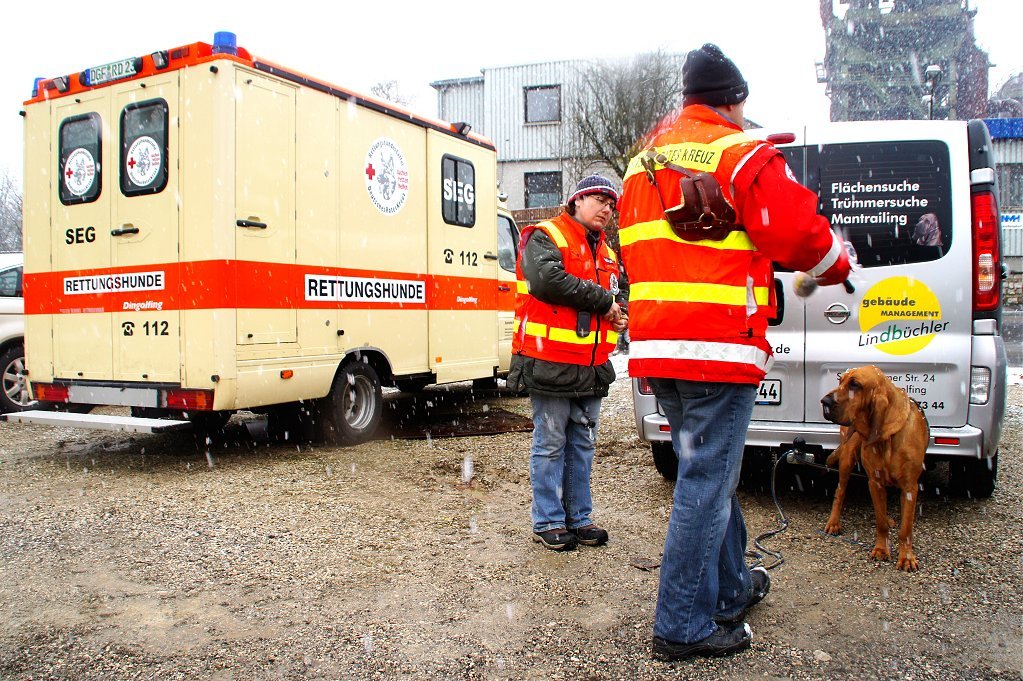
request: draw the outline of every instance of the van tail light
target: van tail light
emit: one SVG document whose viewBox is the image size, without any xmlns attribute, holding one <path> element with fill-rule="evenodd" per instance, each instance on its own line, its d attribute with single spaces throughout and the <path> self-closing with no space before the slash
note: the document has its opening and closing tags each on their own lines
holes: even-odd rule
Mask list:
<svg viewBox="0 0 1023 681">
<path fill-rule="evenodd" d="M 973 312 L 996 311 L 1000 303 L 1001 284 L 1000 279 L 999 218 L 994 192 L 984 190 L 971 195 L 973 261 Z"/>
<path fill-rule="evenodd" d="M 67 403 L 69 400 L 69 391 L 68 386 L 42 383 L 30 383 L 32 395 L 35 400 L 54 403 Z"/>
<path fill-rule="evenodd" d="M 175 409 L 197 411 L 211 411 L 213 408 L 213 400 L 214 394 L 212 390 L 171 389 L 166 391 L 164 395 L 165 401 L 165 407 L 169 409 Z"/>
<path fill-rule="evenodd" d="M 653 395 L 654 393 L 652 386 L 650 384 L 648 379 L 644 377 L 637 378 L 637 387 L 640 394 L 647 395 Z"/>
</svg>

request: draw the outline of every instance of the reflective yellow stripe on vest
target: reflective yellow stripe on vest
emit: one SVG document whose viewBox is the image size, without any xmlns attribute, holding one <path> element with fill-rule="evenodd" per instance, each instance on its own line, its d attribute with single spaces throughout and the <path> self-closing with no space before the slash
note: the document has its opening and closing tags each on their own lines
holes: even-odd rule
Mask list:
<svg viewBox="0 0 1023 681">
<path fill-rule="evenodd" d="M 574 330 L 563 329 L 554 327 L 549 328 L 545 325 L 532 322 L 526 322 L 525 335 L 548 339 L 560 342 L 574 344 L 594 344 L 597 339 L 594 331 L 583 337 L 578 336 Z M 617 344 L 619 334 L 608 330 L 604 335 L 607 343 Z M 520 328 L 520 321 L 516 319 L 514 325 L 514 332 L 518 332 Z"/>
<path fill-rule="evenodd" d="M 517 294 L 528 295 L 529 291 L 528 282 L 524 280 L 516 280 L 516 290 Z"/>
<path fill-rule="evenodd" d="M 742 132 L 724 136 L 708 143 L 686 142 L 664 145 L 653 150 L 659 154 L 663 154 L 668 162 L 693 170 L 712 172 L 716 170 L 722 157 L 723 151 L 729 147 L 746 142 L 759 140 Z M 636 173 L 646 172 L 641 162 L 645 155 L 645 151 L 631 160 L 623 182 Z M 656 162 L 653 170 L 659 170 L 666 167 Z"/>
<path fill-rule="evenodd" d="M 559 249 L 566 249 L 569 243 L 560 230 L 551 222 L 543 222 L 536 225 L 545 227 L 554 240 Z"/>
<path fill-rule="evenodd" d="M 718 240 L 707 239 L 694 241 L 686 241 L 677 236 L 666 220 L 656 220 L 634 224 L 619 231 L 619 238 L 620 244 L 623 248 L 641 241 L 659 239 L 665 239 L 684 244 L 695 245 L 722 250 L 744 250 L 751 251 L 756 249 L 748 235 L 745 231 L 731 231 L 724 239 Z"/>
<path fill-rule="evenodd" d="M 734 305 L 747 305 L 747 289 L 743 286 L 732 286 L 721 284 L 673 282 L 642 282 L 633 284 L 630 288 L 630 302 L 643 301 L 688 302 Z M 754 295 L 757 305 L 767 305 L 769 301 L 769 287 L 754 287 Z"/>
</svg>

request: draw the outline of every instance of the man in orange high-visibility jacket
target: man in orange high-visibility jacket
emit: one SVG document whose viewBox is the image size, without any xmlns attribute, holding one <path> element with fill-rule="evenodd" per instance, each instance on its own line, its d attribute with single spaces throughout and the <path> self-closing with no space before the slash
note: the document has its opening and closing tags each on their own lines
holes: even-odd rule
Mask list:
<svg viewBox="0 0 1023 681">
<path fill-rule="evenodd" d="M 849 273 L 849 260 L 843 244 L 817 212 L 817 196 L 796 182 L 781 153 L 772 145 L 742 132 L 748 85 L 735 65 L 712 44 L 690 52 L 683 66 L 683 109 L 658 125 L 627 170 L 620 207 L 620 239 L 623 264 L 630 278 L 630 375 L 648 378 L 669 423 L 679 468 L 661 570 L 653 640 L 653 656 L 669 660 L 733 653 L 749 647 L 752 636 L 743 616 L 766 595 L 771 581 L 763 567 L 750 571 L 745 564 L 746 530 L 736 493 L 744 444 L 758 384 L 772 363 L 771 348 L 765 338 L 768 320 L 775 314 L 772 261 L 794 270 L 806 271 L 822 285 L 843 283 Z M 711 239 L 668 222 L 682 201 L 682 173 L 709 173 L 720 187 L 722 216 L 733 216 Z"/>
<path fill-rule="evenodd" d="M 556 218 L 524 229 L 520 240 L 515 325 L 508 387 L 530 392 L 534 426 L 530 460 L 533 539 L 551 550 L 571 550 L 578 544 L 597 546 L 607 542 L 608 532 L 593 523 L 590 481 L 600 404 L 615 376 L 609 357 L 628 321 L 617 300 L 620 272 L 617 256 L 606 244 L 603 229 L 610 220 L 620 194 L 610 181 L 596 174 L 582 179 L 567 200 L 565 211 Z"/>
</svg>

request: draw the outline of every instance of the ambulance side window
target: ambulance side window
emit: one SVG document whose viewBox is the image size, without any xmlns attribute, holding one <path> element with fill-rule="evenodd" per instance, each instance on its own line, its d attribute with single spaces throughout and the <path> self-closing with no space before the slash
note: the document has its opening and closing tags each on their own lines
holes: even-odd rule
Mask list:
<svg viewBox="0 0 1023 681">
<path fill-rule="evenodd" d="M 158 193 L 166 187 L 168 176 L 168 106 L 165 100 L 157 99 L 127 105 L 122 112 L 120 124 L 120 191 L 126 196 Z"/>
<path fill-rule="evenodd" d="M 61 178 L 59 186 L 59 197 L 62 204 L 67 205 L 87 203 L 97 200 L 101 192 L 101 119 L 95 112 L 68 118 L 61 123 L 59 130 L 59 162 L 58 173 Z"/>
<path fill-rule="evenodd" d="M 952 238 L 951 179 L 948 148 L 943 142 L 926 140 L 834 144 L 808 150 L 806 167 L 815 166 L 819 173 L 819 192 L 821 213 L 829 219 L 833 228 L 854 245 L 860 263 L 867 268 L 935 261 L 949 251 Z"/>
<path fill-rule="evenodd" d="M 470 161 L 450 155 L 443 155 L 442 160 L 442 215 L 445 222 L 449 224 L 466 227 L 473 227 L 475 223 L 476 212 L 475 195 L 475 174 L 474 167 Z"/>
<path fill-rule="evenodd" d="M 514 273 L 516 269 L 518 233 L 517 227 L 512 219 L 504 215 L 498 215 L 498 259 L 499 265 L 503 270 Z"/>
</svg>

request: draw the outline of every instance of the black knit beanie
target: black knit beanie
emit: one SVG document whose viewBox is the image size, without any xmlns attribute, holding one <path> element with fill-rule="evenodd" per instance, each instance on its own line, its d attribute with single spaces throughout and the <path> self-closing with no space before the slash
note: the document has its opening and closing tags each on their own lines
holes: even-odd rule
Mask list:
<svg viewBox="0 0 1023 681">
<path fill-rule="evenodd" d="M 700 48 L 689 52 L 682 69 L 684 104 L 706 104 L 712 106 L 720 106 L 740 103 L 748 97 L 748 84 L 734 63 L 724 55 L 718 46 L 708 43 Z"/>
</svg>

